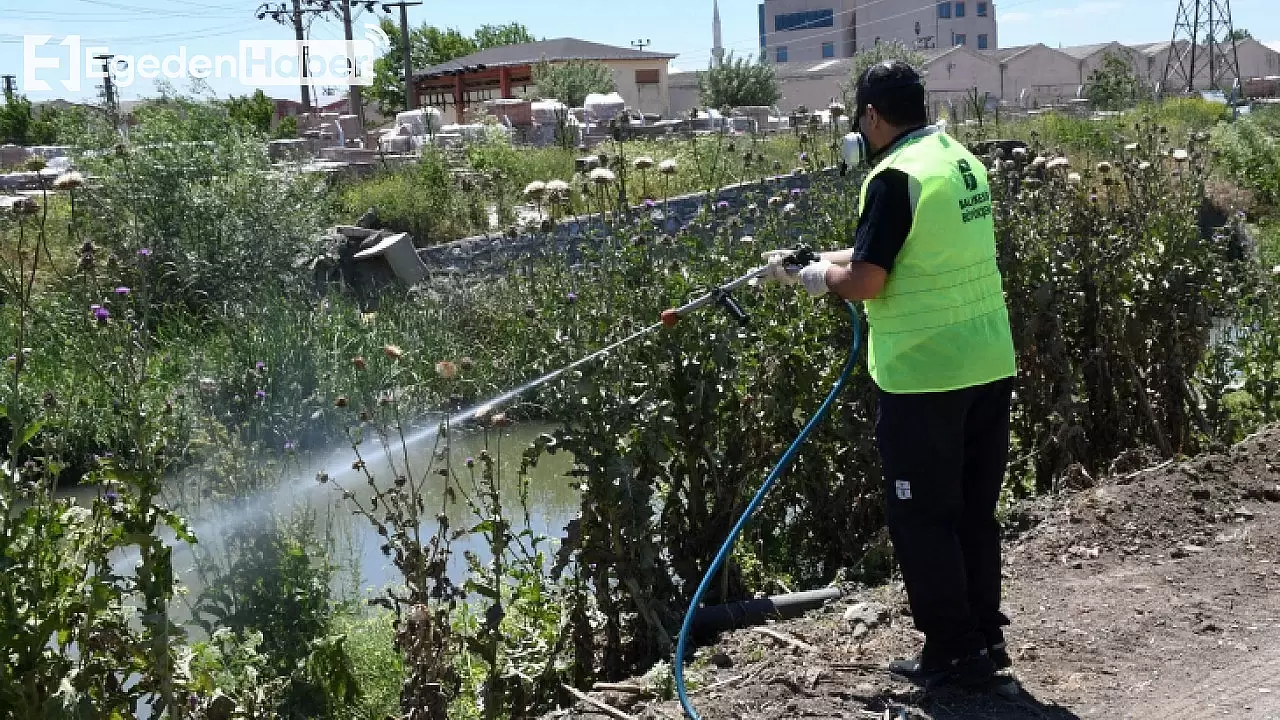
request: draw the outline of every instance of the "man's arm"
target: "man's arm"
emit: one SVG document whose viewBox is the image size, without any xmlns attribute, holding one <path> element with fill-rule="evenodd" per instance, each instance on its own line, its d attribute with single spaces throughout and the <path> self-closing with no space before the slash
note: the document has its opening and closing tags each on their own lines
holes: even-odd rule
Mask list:
<svg viewBox="0 0 1280 720">
<path fill-rule="evenodd" d="M 914 215 L 910 196 L 908 176 L 900 171 L 889 169 L 878 174 L 868 186 L 865 206 L 859 220 L 853 249 L 822 253 L 821 258 L 836 265 L 827 271 L 826 280 L 829 289 L 844 299 L 858 301 L 875 298 L 880 294 L 911 229 Z"/>
</svg>

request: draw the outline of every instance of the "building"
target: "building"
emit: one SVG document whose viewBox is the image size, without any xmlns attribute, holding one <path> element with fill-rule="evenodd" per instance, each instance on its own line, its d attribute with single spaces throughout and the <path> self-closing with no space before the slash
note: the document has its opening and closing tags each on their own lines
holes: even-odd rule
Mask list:
<svg viewBox="0 0 1280 720">
<path fill-rule="evenodd" d="M 765 0 L 758 5 L 760 47 L 771 62 L 808 64 L 828 59 L 845 58 L 885 41 L 898 40 L 909 46 L 924 50 L 944 50 L 954 46 L 983 51 L 998 48 L 998 40 L 995 2 L 987 0 Z"/>
<path fill-rule="evenodd" d="M 1000 68 L 992 57 L 961 47 L 923 51 L 927 59 L 921 70 L 925 79 L 927 100 L 935 116 L 945 107 L 963 104 L 974 91 L 987 103 L 999 100 Z M 785 114 L 802 106 L 811 110 L 824 110 L 834 100 L 849 103 L 853 58 L 833 58 L 810 63 L 791 62 L 776 68 L 782 95 L 776 106 Z M 672 74 L 670 79 L 672 111 L 679 115 L 698 105 L 698 72 L 681 72 Z"/>
<path fill-rule="evenodd" d="M 599 61 L 608 67 L 613 75 L 617 91 L 632 109 L 648 113 L 668 114 L 670 109 L 668 86 L 668 65 L 675 55 L 606 45 L 570 38 L 559 38 L 532 43 L 495 47 L 428 68 L 414 74 L 419 107 L 432 106 L 448 113 L 451 109 L 457 122 L 461 123 L 468 107 L 491 99 L 516 97 L 537 89 L 532 80 L 533 66 L 544 60 L 552 64 L 575 60 Z"/>
<path fill-rule="evenodd" d="M 1000 84 L 996 95 L 1004 101 L 1022 107 L 1032 107 L 1061 102 L 1078 96 L 1080 91 L 1082 62 L 1063 50 L 1051 48 L 1042 44 L 1036 44 L 1002 49 L 989 53 L 999 66 L 1000 74 Z"/>
</svg>

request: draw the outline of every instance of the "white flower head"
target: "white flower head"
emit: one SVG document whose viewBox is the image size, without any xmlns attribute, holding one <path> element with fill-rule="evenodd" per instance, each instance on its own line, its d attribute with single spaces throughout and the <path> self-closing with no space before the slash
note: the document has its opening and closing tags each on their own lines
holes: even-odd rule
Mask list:
<svg viewBox="0 0 1280 720">
<path fill-rule="evenodd" d="M 1043 156 L 1036 156 L 1031 163 L 1033 167 L 1037 168 L 1045 166 L 1048 160 Z"/>
<path fill-rule="evenodd" d="M 1077 186 L 1081 184 L 1082 180 L 1080 173 L 1076 172 L 1070 172 L 1067 177 L 1067 183 L 1070 185 Z"/>
<path fill-rule="evenodd" d="M 655 163 L 651 157 L 647 156 L 639 156 L 633 160 L 633 166 L 638 170 L 646 170 L 653 167 Z"/>
<path fill-rule="evenodd" d="M 1135 142 L 1132 142 L 1125 145 L 1124 149 L 1129 152 L 1135 152 L 1140 148 L 1139 144 Z"/>
<path fill-rule="evenodd" d="M 1068 158 L 1064 157 L 1056 157 L 1046 163 L 1047 168 L 1051 170 L 1061 168 L 1070 168 L 1070 162 Z"/>
<path fill-rule="evenodd" d="M 1098 163 L 1096 168 L 1098 172 L 1102 174 L 1106 174 L 1110 173 L 1113 168 L 1112 163 L 1104 161 Z"/>
<path fill-rule="evenodd" d="M 603 185 L 611 183 L 616 180 L 615 174 L 610 170 L 606 168 L 594 168 L 589 175 L 589 179 L 594 183 L 598 185 Z"/>
<path fill-rule="evenodd" d="M 523 191 L 523 195 L 528 199 L 536 201 L 541 199 L 547 190 L 547 186 L 544 182 L 535 180 L 527 184 Z"/>
<path fill-rule="evenodd" d="M 1180 163 L 1185 162 L 1190 158 L 1186 149 L 1175 149 L 1172 153 L 1172 157 L 1174 161 Z"/>
<path fill-rule="evenodd" d="M 674 158 L 661 161 L 658 165 L 658 172 L 668 175 L 676 174 L 677 170 L 677 162 Z"/>
<path fill-rule="evenodd" d="M 81 187 L 86 183 L 84 177 L 80 172 L 72 171 L 63 174 L 56 178 L 53 184 L 54 190 L 72 190 Z"/>
</svg>

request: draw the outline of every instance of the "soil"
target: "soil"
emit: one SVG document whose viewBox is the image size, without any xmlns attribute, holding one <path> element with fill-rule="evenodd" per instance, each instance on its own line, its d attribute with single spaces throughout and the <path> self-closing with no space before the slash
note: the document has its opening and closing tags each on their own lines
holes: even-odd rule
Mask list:
<svg viewBox="0 0 1280 720">
<path fill-rule="evenodd" d="M 900 584 L 847 592 L 842 599 L 798 619 L 722 634 L 715 645 L 700 648 L 689 670 L 694 707 L 705 720 L 784 718 L 910 718 L 1003 720 L 1093 718 L 1148 720 L 1207 718 L 1280 719 L 1280 426 L 1249 437 L 1226 453 L 1153 464 L 1140 453 L 1116 462 L 1115 474 L 1090 487 L 1020 505 L 1009 515 L 1005 562 L 1005 609 L 1013 622 L 1006 635 L 1015 666 L 1008 676 L 980 691 L 947 689 L 924 692 L 887 674 L 883 668 L 892 658 L 911 656 L 920 648 Z M 583 702 L 550 718 L 684 718 L 679 702 L 630 691 L 605 690 L 589 696 L 617 709 L 608 714 Z M 883 604 L 889 618 L 869 629 L 852 627 L 845 615 L 849 606 L 869 602 Z"/>
</svg>

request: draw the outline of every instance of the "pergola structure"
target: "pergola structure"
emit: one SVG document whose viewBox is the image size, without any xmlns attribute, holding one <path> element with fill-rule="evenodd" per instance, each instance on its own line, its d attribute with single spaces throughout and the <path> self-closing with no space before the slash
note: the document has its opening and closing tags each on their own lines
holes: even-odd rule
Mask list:
<svg viewBox="0 0 1280 720">
<path fill-rule="evenodd" d="M 532 73 L 534 66 L 543 61 L 553 63 L 574 60 L 593 60 L 609 64 L 615 61 L 669 61 L 674 55 L 617 47 L 570 38 L 559 38 L 531 43 L 495 47 L 428 68 L 414 75 L 414 85 L 419 107 L 433 106 L 444 111 L 453 109 L 458 122 L 462 122 L 466 108 L 474 104 L 494 99 L 515 97 L 532 85 Z"/>
<path fill-rule="evenodd" d="M 480 63 L 441 71 L 434 75 L 423 74 L 417 75 L 414 85 L 417 95 L 417 107 L 436 107 L 445 112 L 453 110 L 459 123 L 463 122 L 463 115 L 468 107 L 493 99 L 514 97 L 516 92 L 523 93 L 532 82 L 532 64 L 492 67 Z"/>
</svg>

